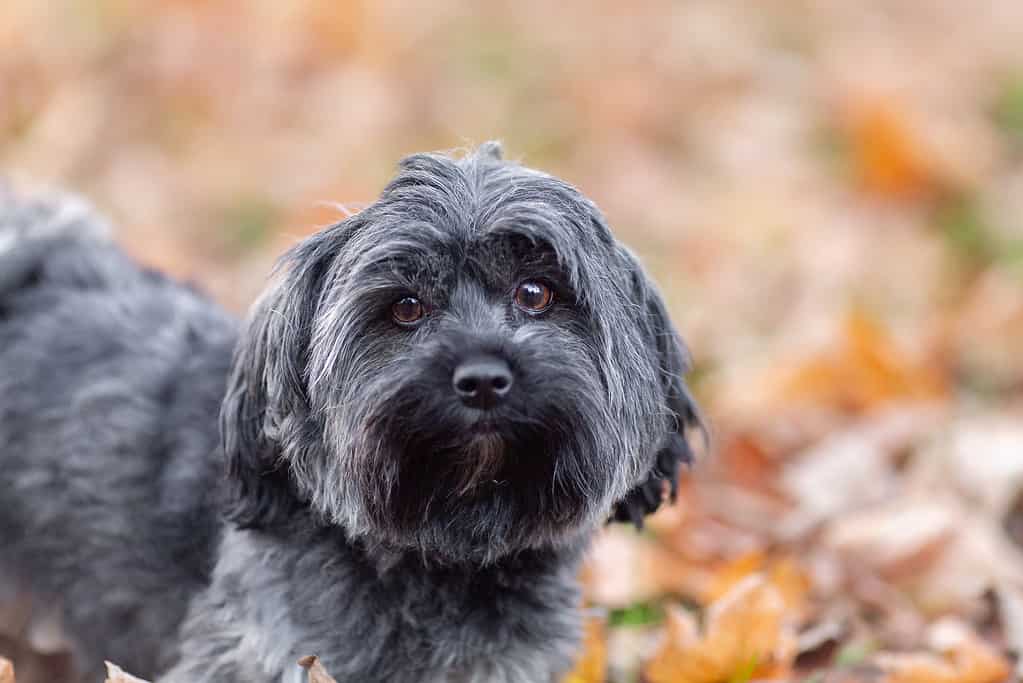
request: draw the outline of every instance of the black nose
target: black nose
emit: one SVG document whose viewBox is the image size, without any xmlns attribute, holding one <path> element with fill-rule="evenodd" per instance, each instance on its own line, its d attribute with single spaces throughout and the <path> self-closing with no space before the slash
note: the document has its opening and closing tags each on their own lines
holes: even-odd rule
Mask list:
<svg viewBox="0 0 1023 683">
<path fill-rule="evenodd" d="M 513 376 L 507 363 L 499 358 L 487 355 L 473 358 L 463 362 L 453 372 L 453 387 L 460 400 L 467 406 L 480 409 L 488 409 L 502 402 L 508 396 L 513 384 Z"/>
</svg>

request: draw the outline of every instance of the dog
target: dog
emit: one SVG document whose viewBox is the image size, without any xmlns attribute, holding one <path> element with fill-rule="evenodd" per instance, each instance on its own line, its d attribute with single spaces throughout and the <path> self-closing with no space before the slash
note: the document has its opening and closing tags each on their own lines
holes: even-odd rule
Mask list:
<svg viewBox="0 0 1023 683">
<path fill-rule="evenodd" d="M 503 159 L 497 142 L 460 155 L 420 154 L 407 157 L 375 203 L 302 241 L 283 257 L 270 284 L 241 326 L 200 292 L 133 262 L 110 241 L 104 221 L 78 199 L 0 194 L 0 577 L 31 597 L 38 613 L 57 617 L 86 680 L 100 680 L 104 658 L 161 683 L 300 681 L 299 657 L 315 653 L 340 682 L 529 683 L 558 680 L 571 666 L 580 641 L 581 599 L 577 575 L 589 541 L 608 519 L 637 523 L 676 493 L 680 466 L 692 460 L 689 436 L 701 421 L 684 379 L 690 359 L 659 294 L 635 256 L 615 239 L 597 206 L 569 183 Z"/>
</svg>

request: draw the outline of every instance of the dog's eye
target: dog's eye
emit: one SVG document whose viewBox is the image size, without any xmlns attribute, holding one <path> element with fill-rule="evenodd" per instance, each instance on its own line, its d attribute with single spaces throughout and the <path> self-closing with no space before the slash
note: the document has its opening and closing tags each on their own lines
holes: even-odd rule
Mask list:
<svg viewBox="0 0 1023 683">
<path fill-rule="evenodd" d="M 407 325 L 413 324 L 419 321 L 424 316 L 425 310 L 421 300 L 411 296 L 407 296 L 400 299 L 393 304 L 391 310 L 393 319 L 400 324 Z"/>
<path fill-rule="evenodd" d="M 548 309 L 553 304 L 554 296 L 551 286 L 539 281 L 525 281 L 518 286 L 514 294 L 514 300 L 517 306 L 528 313 L 539 313 Z"/>
</svg>

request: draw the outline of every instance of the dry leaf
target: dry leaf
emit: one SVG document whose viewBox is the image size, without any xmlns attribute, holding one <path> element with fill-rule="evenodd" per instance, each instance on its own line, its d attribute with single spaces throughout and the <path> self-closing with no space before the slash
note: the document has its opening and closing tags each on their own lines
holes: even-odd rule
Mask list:
<svg viewBox="0 0 1023 683">
<path fill-rule="evenodd" d="M 790 557 L 767 558 L 762 552 L 752 552 L 725 564 L 720 567 L 709 584 L 705 602 L 713 602 L 722 598 L 743 580 L 756 573 L 762 574 L 770 585 L 778 590 L 784 601 L 787 610 L 793 614 L 803 614 L 811 587 L 811 578 L 807 571 L 794 559 Z"/>
<path fill-rule="evenodd" d="M 106 683 L 149 683 L 144 680 L 131 675 L 125 672 L 115 665 L 109 662 L 105 662 L 107 670 L 107 674 Z"/>
<path fill-rule="evenodd" d="M 1023 593 L 1015 586 L 1003 584 L 996 589 L 999 620 L 1003 631 L 1007 650 L 1016 656 L 1016 671 L 1017 679 L 1023 672 L 1023 621 Z"/>
<path fill-rule="evenodd" d="M 1023 355 L 1019 354 L 1020 341 L 1023 337 L 1023 297 L 1018 278 L 1007 268 L 993 267 L 982 273 L 963 295 L 961 307 L 950 321 L 950 340 L 954 347 L 950 352 L 954 354 L 964 376 L 1005 388 L 1023 386 Z M 1023 196 L 1019 190 L 1009 190 L 1006 195 Z M 1023 215 L 1019 209 L 1012 209 L 1013 216 Z M 1018 186 L 1023 180 L 1016 180 Z"/>
<path fill-rule="evenodd" d="M 942 373 L 932 365 L 910 356 L 900 349 L 881 325 L 857 310 L 847 316 L 836 348 L 822 351 L 788 373 L 782 381 L 780 392 L 782 400 L 802 404 L 824 405 L 855 413 L 870 411 L 895 401 L 931 401 L 947 396 L 947 383 Z"/>
<path fill-rule="evenodd" d="M 872 416 L 845 430 L 826 437 L 787 464 L 782 475 L 781 487 L 797 505 L 788 524 L 796 530 L 808 528 L 845 512 L 882 501 L 898 491 L 898 484 L 891 463 L 891 454 L 914 444 L 941 424 L 941 416 L 937 411 L 899 409 Z"/>
<path fill-rule="evenodd" d="M 867 190 L 885 197 L 902 197 L 919 193 L 929 188 L 934 180 L 931 160 L 918 137 L 912 122 L 908 120 L 904 110 L 887 101 L 871 101 L 862 103 L 850 112 L 849 134 L 855 168 L 860 181 Z"/>
<path fill-rule="evenodd" d="M 705 627 L 701 635 L 692 616 L 677 609 L 670 609 L 667 614 L 667 633 L 665 641 L 646 667 L 646 674 L 651 683 L 716 683 L 742 677 L 766 679 L 786 676 L 795 653 L 795 640 L 785 617 L 785 601 L 780 592 L 760 574 L 746 578 L 733 587 L 731 591 L 708 609 Z"/>
<path fill-rule="evenodd" d="M 298 660 L 298 664 L 308 671 L 308 683 L 337 683 L 334 678 L 329 675 L 316 655 L 307 655 Z"/>
<path fill-rule="evenodd" d="M 917 576 L 905 577 L 913 583 L 915 601 L 924 609 L 933 614 L 953 612 L 961 614 L 982 603 L 984 593 L 993 587 L 1003 583 L 1023 585 L 1023 554 L 1008 538 L 997 519 L 961 507 L 954 538 L 928 569 Z"/>
<path fill-rule="evenodd" d="M 15 683 L 14 668 L 12 663 L 8 660 L 0 656 L 0 683 Z"/>
<path fill-rule="evenodd" d="M 587 600 L 594 604 L 609 607 L 623 607 L 669 594 L 696 596 L 703 592 L 707 576 L 706 571 L 628 527 L 622 525 L 605 528 L 594 542 L 582 574 Z"/>
<path fill-rule="evenodd" d="M 598 617 L 591 617 L 586 620 L 583 647 L 581 654 L 572 671 L 563 679 L 563 683 L 602 683 L 606 680 L 607 668 L 607 647 L 604 620 Z"/>
<path fill-rule="evenodd" d="M 973 633 L 964 623 L 951 620 L 945 620 L 933 625 L 930 634 L 931 645 L 943 654 L 940 657 L 929 653 L 889 654 L 878 656 L 877 663 L 887 674 L 885 683 L 1002 683 L 1009 676 L 1010 670 L 1007 660 Z"/>
<path fill-rule="evenodd" d="M 958 420 L 920 459 L 920 469 L 930 475 L 932 483 L 953 482 L 956 488 L 981 506 L 995 519 L 1003 519 L 1010 511 L 1019 493 L 1023 488 L 1023 425 L 1018 418 L 1005 415 L 986 415 L 980 417 Z"/>
<path fill-rule="evenodd" d="M 931 567 L 948 547 L 955 533 L 961 510 L 957 500 L 948 498 L 915 497 L 896 500 L 889 504 L 872 507 L 838 517 L 827 528 L 824 538 L 825 543 L 842 553 L 856 558 L 891 579 L 916 576 Z"/>
<path fill-rule="evenodd" d="M 752 432 L 735 436 L 722 446 L 715 455 L 715 464 L 727 472 L 728 479 L 735 483 L 754 490 L 762 490 L 776 479 L 779 463 L 777 458 L 772 456 Z"/>
</svg>

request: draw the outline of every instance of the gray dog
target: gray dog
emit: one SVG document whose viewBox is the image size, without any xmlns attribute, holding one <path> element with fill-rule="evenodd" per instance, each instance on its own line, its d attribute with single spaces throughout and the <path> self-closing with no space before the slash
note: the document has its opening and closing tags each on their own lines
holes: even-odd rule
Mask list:
<svg viewBox="0 0 1023 683">
<path fill-rule="evenodd" d="M 32 597 L 42 613 L 58 615 L 87 680 L 99 681 L 102 658 L 163 683 L 298 681 L 298 657 L 315 653 L 341 682 L 550 682 L 569 669 L 579 638 L 578 568 L 592 534 L 609 518 L 638 523 L 675 489 L 679 465 L 691 459 L 685 431 L 699 421 L 682 378 L 688 359 L 657 292 L 632 254 L 614 239 L 598 209 L 571 185 L 503 160 L 493 142 L 460 159 L 431 154 L 409 156 L 375 204 L 298 244 L 283 258 L 277 278 L 256 304 L 243 328 L 195 290 L 138 266 L 104 238 L 103 221 L 72 199 L 0 199 L 0 576 Z"/>
</svg>

